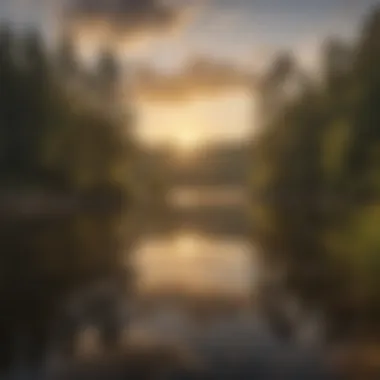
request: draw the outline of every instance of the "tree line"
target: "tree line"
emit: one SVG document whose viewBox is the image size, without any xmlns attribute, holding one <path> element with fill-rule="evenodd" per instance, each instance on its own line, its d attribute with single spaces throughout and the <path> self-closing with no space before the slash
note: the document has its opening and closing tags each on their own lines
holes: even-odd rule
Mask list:
<svg viewBox="0 0 380 380">
<path fill-rule="evenodd" d="M 82 287 L 97 281 L 112 278 L 124 284 L 129 275 L 125 270 L 125 250 L 120 241 L 120 229 L 123 211 L 127 211 L 135 196 L 134 157 L 135 151 L 127 133 L 133 122 L 133 115 L 125 104 L 123 113 L 119 107 L 118 84 L 122 82 L 122 69 L 111 52 L 106 50 L 93 57 L 94 65 L 89 69 L 78 60 L 73 41 L 63 36 L 54 49 L 47 47 L 38 32 L 31 30 L 22 33 L 13 31 L 11 27 L 3 25 L 0 31 L 0 205 L 6 204 L 11 212 L 0 216 L 0 302 L 2 309 L 0 317 L 0 372 L 9 370 L 20 353 L 30 365 L 39 364 L 46 353 L 50 332 L 55 319 L 62 313 L 61 307 L 67 297 Z M 49 214 L 47 204 L 65 202 L 72 199 L 79 209 L 69 214 Z M 12 215 L 12 205 L 7 204 L 11 198 L 17 207 L 29 207 L 25 200 L 29 200 L 38 212 L 28 219 Z M 34 204 L 39 199 L 38 207 Z"/>
<path fill-rule="evenodd" d="M 113 188 L 128 189 L 128 164 L 131 160 L 131 146 L 127 138 L 123 138 L 130 122 L 128 115 L 116 114 L 116 108 L 112 102 L 116 102 L 114 95 L 121 73 L 115 58 L 107 51 L 100 53 L 94 69 L 86 69 L 78 62 L 73 44 L 68 38 L 63 38 L 55 52 L 48 52 L 38 34 L 32 31 L 21 35 L 13 33 L 10 28 L 3 27 L 0 33 L 0 128 L 2 149 L 0 158 L 2 187 L 18 188 L 23 187 L 31 188 L 39 187 L 78 192 L 92 190 L 98 188 Z"/>
<path fill-rule="evenodd" d="M 282 54 L 268 70 L 261 83 L 262 128 L 256 138 L 252 151 L 252 167 L 250 175 L 252 204 L 251 215 L 255 237 L 263 248 L 267 258 L 279 264 L 285 271 L 285 283 L 307 306 L 325 311 L 332 337 L 346 338 L 355 336 L 379 338 L 380 300 L 380 82 L 380 10 L 375 8 L 365 21 L 360 34 L 352 43 L 333 38 L 325 44 L 320 75 L 313 77 L 305 74 L 290 54 Z M 290 91 L 289 84 L 294 77 L 297 85 Z"/>
</svg>

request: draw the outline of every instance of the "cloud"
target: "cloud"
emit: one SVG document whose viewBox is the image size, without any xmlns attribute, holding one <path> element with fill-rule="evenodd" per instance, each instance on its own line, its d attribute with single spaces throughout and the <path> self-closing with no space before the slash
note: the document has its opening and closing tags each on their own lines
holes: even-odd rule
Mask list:
<svg viewBox="0 0 380 380">
<path fill-rule="evenodd" d="M 159 0 L 66 0 L 64 14 L 64 20 L 66 27 L 76 35 L 84 36 L 93 41 L 127 43 L 135 41 L 137 39 L 155 36 L 165 33 L 175 31 L 184 26 L 192 14 L 195 8 L 196 0 L 185 2 L 163 2 Z"/>
<path fill-rule="evenodd" d="M 181 101 L 194 97 L 215 95 L 241 89 L 253 89 L 254 85 L 254 79 L 251 73 L 245 71 L 238 66 L 205 58 L 193 58 L 179 73 L 167 74 L 163 74 L 149 67 L 144 67 L 139 69 L 136 74 L 136 90 L 139 97 L 153 101 Z"/>
<path fill-rule="evenodd" d="M 0 21 L 8 22 L 17 27 L 22 26 L 26 26 L 26 27 L 38 25 L 49 16 L 49 12 L 51 11 L 51 3 L 46 0 L 0 0 Z"/>
</svg>

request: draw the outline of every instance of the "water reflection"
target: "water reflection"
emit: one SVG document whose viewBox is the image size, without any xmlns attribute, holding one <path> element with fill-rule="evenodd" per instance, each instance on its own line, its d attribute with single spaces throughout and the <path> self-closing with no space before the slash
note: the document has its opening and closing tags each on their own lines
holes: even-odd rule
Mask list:
<svg viewBox="0 0 380 380">
<path fill-rule="evenodd" d="M 102 333 L 105 341 L 115 341 L 117 333 L 114 315 L 118 313 L 116 299 L 120 293 L 124 298 L 124 291 L 127 287 L 128 273 L 127 268 L 122 265 L 122 243 L 119 232 L 123 217 L 118 213 L 99 212 L 87 213 L 79 212 L 62 217 L 46 215 L 32 219 L 16 218 L 10 220 L 0 221 L 0 240 L 3 252 L 0 261 L 0 295 L 3 309 L 7 311 L 0 316 L 1 359 L 7 366 L 12 359 L 15 343 L 21 341 L 16 349 L 26 362 L 31 363 L 39 362 L 46 353 L 51 341 L 72 354 L 75 335 L 82 325 L 87 323 L 86 318 L 91 321 L 95 319 L 104 326 Z M 113 287 L 108 293 L 116 296 L 112 297 L 107 294 L 98 297 L 99 290 L 95 285 L 103 283 Z M 115 303 L 115 314 L 110 308 Z M 87 304 L 91 304 L 91 309 L 85 310 Z"/>
<path fill-rule="evenodd" d="M 181 292 L 202 295 L 209 294 L 241 297 L 245 296 L 249 297 L 252 290 L 258 263 L 255 259 L 255 251 L 248 241 L 241 239 L 217 238 L 201 234 L 195 231 L 187 230 L 179 230 L 168 236 L 156 238 L 145 237 L 136 246 L 132 256 L 132 262 L 137 274 L 139 291 L 143 293 L 164 293 Z"/>
<path fill-rule="evenodd" d="M 189 209 L 197 207 L 241 207 L 247 204 L 247 197 L 243 188 L 238 186 L 222 187 L 213 187 L 207 186 L 201 187 L 176 187 L 169 192 L 167 198 L 167 203 L 172 207 Z"/>
</svg>

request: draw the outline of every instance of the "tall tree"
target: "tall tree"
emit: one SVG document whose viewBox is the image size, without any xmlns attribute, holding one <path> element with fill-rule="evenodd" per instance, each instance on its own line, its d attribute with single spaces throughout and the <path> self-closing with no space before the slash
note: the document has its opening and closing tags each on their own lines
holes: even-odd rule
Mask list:
<svg viewBox="0 0 380 380">
<path fill-rule="evenodd" d="M 352 334 L 359 329 L 362 334 L 379 334 L 375 321 L 379 316 L 380 293 L 378 280 L 380 271 L 379 241 L 375 233 L 380 195 L 379 179 L 380 159 L 380 103 L 380 46 L 379 42 L 380 20 L 380 11 L 374 11 L 365 24 L 361 38 L 350 46 L 339 41 L 331 41 L 324 53 L 324 80 L 306 88 L 298 98 L 286 103 L 280 116 L 270 120 L 255 144 L 254 165 L 252 176 L 253 205 L 252 216 L 255 226 L 255 235 L 272 257 L 281 261 L 288 271 L 288 286 L 306 302 L 325 311 L 336 333 L 344 328 L 346 334 Z"/>
<path fill-rule="evenodd" d="M 120 275 L 125 265 L 118 232 L 121 213 L 130 197 L 132 160 L 130 146 L 123 131 L 123 120 L 112 114 L 116 109 L 112 99 L 99 92 L 102 102 L 92 102 L 93 91 L 78 79 L 77 86 L 67 86 L 67 77 L 72 75 L 70 52 L 64 54 L 63 70 L 46 50 L 39 35 L 32 30 L 18 37 L 7 27 L 0 31 L 0 166 L 0 209 L 12 210 L 4 216 L 0 211 L 0 301 L 6 313 L 0 315 L 0 371 L 9 369 L 17 354 L 13 347 L 20 335 L 28 341 L 25 354 L 31 364 L 38 364 L 45 352 L 49 331 L 58 306 L 69 293 L 93 281 Z M 102 80 L 105 87 L 114 87 L 117 80 L 111 64 L 106 64 Z M 30 219 L 21 217 L 19 211 L 28 211 L 30 203 L 36 215 Z M 72 204 L 77 206 L 73 215 L 67 214 L 71 209 Z M 9 203 L 3 193 L 14 200 Z M 16 198 L 19 192 L 26 198 Z M 50 216 L 57 209 L 58 215 Z M 84 209 L 88 215 L 81 215 Z"/>
</svg>

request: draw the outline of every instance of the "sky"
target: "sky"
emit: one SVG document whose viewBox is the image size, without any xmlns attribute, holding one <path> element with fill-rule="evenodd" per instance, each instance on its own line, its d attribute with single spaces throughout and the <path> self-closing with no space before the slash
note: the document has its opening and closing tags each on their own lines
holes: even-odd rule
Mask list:
<svg viewBox="0 0 380 380">
<path fill-rule="evenodd" d="M 312 64 L 316 56 L 320 42 L 330 35 L 338 35 L 349 38 L 357 31 L 360 20 L 373 1 L 361 1 L 359 6 L 357 1 L 339 0 L 209 0 L 199 9 L 190 23 L 183 27 L 181 33 L 152 44 L 152 48 L 144 52 L 149 57 L 154 57 L 157 62 L 164 66 L 172 67 L 184 62 L 193 55 L 206 56 L 240 63 L 245 65 L 260 66 L 279 49 L 290 49 L 306 64 Z"/>
<path fill-rule="evenodd" d="M 234 62 L 250 62 L 254 65 L 272 50 L 290 48 L 300 55 L 308 55 L 327 35 L 338 35 L 349 37 L 355 34 L 362 18 L 373 4 L 379 3 L 373 0 L 184 0 L 101 0 L 1 0 L 0 5 L 0 17 L 10 19 L 19 23 L 28 22 L 38 24 L 47 34 L 51 34 L 54 27 L 58 23 L 56 19 L 63 9 L 70 9 L 70 18 L 80 22 L 83 34 L 86 28 L 89 36 L 91 29 L 94 34 L 96 20 L 108 25 L 108 29 L 115 29 L 113 39 L 123 44 L 126 53 L 133 51 L 133 55 L 166 68 L 176 66 L 197 55 L 223 59 Z M 132 48 L 132 44 L 140 46 Z"/>
<path fill-rule="evenodd" d="M 95 50 L 102 44 L 112 46 L 127 63 L 126 67 L 139 78 L 138 136 L 150 143 L 170 142 L 184 146 L 198 144 L 202 141 L 242 139 L 248 136 L 255 122 L 254 107 L 254 89 L 250 73 L 262 71 L 280 50 L 290 50 L 304 68 L 314 70 L 318 67 L 320 47 L 328 36 L 338 36 L 349 40 L 358 34 L 362 19 L 372 6 L 380 2 L 372 0 L 157 0 L 0 0 L 0 18 L 10 20 L 19 26 L 30 24 L 37 25 L 49 41 L 54 40 L 59 25 L 64 25 L 75 37 L 82 55 L 87 58 L 93 56 Z M 161 120 L 160 127 L 157 127 L 157 120 Z"/>
</svg>

